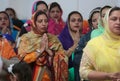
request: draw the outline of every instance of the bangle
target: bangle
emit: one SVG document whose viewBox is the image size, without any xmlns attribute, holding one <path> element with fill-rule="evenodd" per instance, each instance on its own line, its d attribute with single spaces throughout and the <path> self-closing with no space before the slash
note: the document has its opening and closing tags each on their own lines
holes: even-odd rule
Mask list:
<svg viewBox="0 0 120 81">
<path fill-rule="evenodd" d="M 36 51 L 37 53 L 41 53 L 41 52 L 38 48 Z"/>
</svg>

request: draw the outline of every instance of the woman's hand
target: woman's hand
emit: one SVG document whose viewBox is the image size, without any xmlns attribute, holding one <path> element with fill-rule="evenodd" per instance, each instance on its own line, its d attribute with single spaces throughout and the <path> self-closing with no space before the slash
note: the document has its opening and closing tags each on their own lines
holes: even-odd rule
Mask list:
<svg viewBox="0 0 120 81">
<path fill-rule="evenodd" d="M 74 44 L 78 44 L 80 38 L 80 34 L 79 30 L 77 30 L 75 36 L 73 40 L 74 40 Z"/>
<path fill-rule="evenodd" d="M 120 81 L 120 72 L 116 72 L 118 73 L 111 73 L 109 77 L 111 80 L 116 81 Z"/>
<path fill-rule="evenodd" d="M 45 52 L 46 47 L 47 35 L 45 34 L 44 33 L 41 41 L 40 44 L 40 48 L 41 54 L 44 50 Z"/>
</svg>

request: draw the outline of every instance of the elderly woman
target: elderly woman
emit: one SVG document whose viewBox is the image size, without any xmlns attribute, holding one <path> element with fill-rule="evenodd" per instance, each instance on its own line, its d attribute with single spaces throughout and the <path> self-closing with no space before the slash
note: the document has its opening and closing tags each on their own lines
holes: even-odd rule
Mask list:
<svg viewBox="0 0 120 81">
<path fill-rule="evenodd" d="M 97 80 L 104 81 L 119 81 L 120 79 L 120 58 L 119 60 L 120 56 L 120 7 L 112 7 L 114 8 L 110 9 L 106 15 L 103 24 L 104 22 L 105 32 L 103 34 L 89 41 L 86 47 L 84 48 L 83 53 L 83 54 L 80 66 L 80 72 L 81 78 L 86 79 L 88 79 L 94 81 L 99 81 Z"/>
<path fill-rule="evenodd" d="M 48 22 L 48 18 L 45 12 L 39 11 L 35 13 L 32 18 L 32 22 L 33 26 L 32 27 L 32 31 L 28 32 L 28 33 L 23 35 L 21 38 L 20 43 L 18 49 L 18 51 L 19 57 L 28 63 L 34 63 L 33 80 L 34 81 L 67 81 L 68 79 L 68 59 L 66 55 L 64 50 L 63 49 L 61 44 L 57 38 L 57 37 L 48 33 L 47 32 Z"/>
</svg>

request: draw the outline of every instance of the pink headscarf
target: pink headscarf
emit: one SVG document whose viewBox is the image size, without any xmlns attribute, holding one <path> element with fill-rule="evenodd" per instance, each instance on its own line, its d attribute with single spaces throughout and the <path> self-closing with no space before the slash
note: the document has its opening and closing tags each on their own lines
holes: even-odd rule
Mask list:
<svg viewBox="0 0 120 81">
<path fill-rule="evenodd" d="M 31 31 L 31 27 L 32 23 L 31 20 L 28 20 L 24 25 L 26 30 L 29 31 Z M 38 4 L 36 3 L 42 0 L 38 0 L 34 2 L 32 8 L 32 15 L 36 12 L 37 6 L 36 4 Z"/>
<path fill-rule="evenodd" d="M 50 14 L 48 14 L 49 18 L 48 28 L 48 32 L 55 35 L 59 35 L 63 29 L 65 25 L 65 23 L 62 18 L 63 11 L 61 11 L 60 20 L 59 18 L 59 23 L 56 23 L 55 20 L 54 21 L 51 17 L 50 19 Z M 49 4 L 49 6 L 50 6 L 50 5 Z"/>
</svg>

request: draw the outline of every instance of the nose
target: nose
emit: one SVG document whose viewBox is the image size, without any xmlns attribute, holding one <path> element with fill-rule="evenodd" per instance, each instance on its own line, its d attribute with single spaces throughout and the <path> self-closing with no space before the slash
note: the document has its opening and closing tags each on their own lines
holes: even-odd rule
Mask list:
<svg viewBox="0 0 120 81">
<path fill-rule="evenodd" d="M 44 21 L 43 20 L 42 25 L 46 25 L 46 22 Z"/>
</svg>

